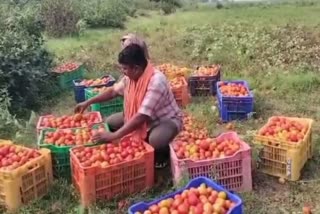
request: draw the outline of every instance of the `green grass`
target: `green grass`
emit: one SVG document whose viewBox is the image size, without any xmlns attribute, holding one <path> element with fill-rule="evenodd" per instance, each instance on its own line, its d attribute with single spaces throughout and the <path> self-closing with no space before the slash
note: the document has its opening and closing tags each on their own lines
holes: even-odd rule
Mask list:
<svg viewBox="0 0 320 214">
<path fill-rule="evenodd" d="M 273 115 L 281 115 L 307 117 L 312 118 L 316 121 L 320 119 L 319 101 L 320 85 L 319 68 L 317 64 L 317 58 L 313 59 L 314 48 L 318 46 L 320 15 L 320 4 L 284 4 L 249 6 L 230 6 L 219 10 L 214 8 L 202 7 L 188 11 L 183 11 L 167 16 L 161 16 L 155 13 L 151 17 L 144 17 L 129 20 L 125 30 L 88 30 L 82 38 L 48 39 L 47 46 L 61 59 L 73 59 L 85 62 L 89 70 L 88 76 L 100 76 L 103 72 L 114 71 L 118 54 L 120 47 L 119 40 L 122 34 L 129 32 L 137 32 L 145 37 L 150 47 L 152 59 L 155 63 L 169 62 L 174 64 L 193 66 L 200 63 L 204 64 L 217 61 L 223 65 L 223 79 L 244 79 L 248 81 L 255 95 L 255 114 L 253 119 L 241 122 L 234 122 L 237 131 L 248 143 L 252 143 L 252 132 L 258 129 L 266 122 L 267 118 Z M 313 133 L 313 141 L 315 145 L 314 158 L 308 162 L 303 171 L 302 180 L 298 182 L 287 182 L 281 185 L 277 179 L 257 172 L 253 173 L 254 187 L 253 192 L 241 194 L 245 202 L 245 214 L 272 214 L 301 213 L 302 207 L 306 202 L 312 204 L 316 213 L 320 213 L 320 201 L 319 197 L 320 177 L 319 133 L 320 129 L 319 123 L 315 123 Z M 20 213 L 79 213 L 79 206 L 78 199 L 71 185 L 57 182 L 48 196 L 41 200 L 22 209 Z M 269 39 L 265 45 L 251 56 L 234 52 L 242 49 L 234 46 L 236 41 L 232 41 L 231 46 L 224 45 L 220 52 L 214 49 L 201 51 L 197 57 L 192 56 L 200 46 L 192 41 L 188 41 L 188 37 L 196 38 L 196 42 L 203 42 L 206 47 L 213 48 L 219 41 L 226 45 L 230 38 L 222 34 L 229 33 L 225 26 L 237 26 L 235 33 L 244 33 L 243 43 L 246 48 L 250 48 L 253 43 L 246 36 L 260 37 L 259 30 L 264 29 L 268 32 L 274 32 L 276 26 L 288 30 L 278 38 Z M 192 104 L 186 109 L 206 124 L 210 132 L 214 136 L 226 130 L 225 124 L 220 124 L 217 110 L 212 111 L 211 107 L 217 105 L 212 98 L 193 99 Z M 166 179 L 160 177 L 168 178 L 169 168 L 166 173 L 157 172 L 157 187 L 149 192 L 129 197 L 129 202 L 137 202 L 141 200 L 149 200 L 171 190 L 173 185 Z M 71 91 L 51 102 L 49 106 L 42 110 L 41 114 L 48 113 L 60 114 L 71 113 L 75 104 Z M 126 213 L 125 209 L 118 211 L 116 202 L 98 204 L 90 209 L 88 213 L 114 213 L 118 214 Z M 306 41 L 311 41 L 311 45 L 300 41 L 300 37 L 295 39 L 302 32 L 287 27 L 288 24 L 295 27 L 304 27 Z M 289 46 L 281 50 L 275 41 L 282 39 L 285 35 L 289 35 L 289 40 L 283 43 Z M 305 51 L 299 47 L 305 46 L 312 54 L 300 58 L 299 51 Z M 224 30 L 212 30 L 218 34 L 211 35 L 206 30 L 211 28 L 205 26 L 213 26 Z M 22 139 L 26 142 L 34 142 L 34 136 L 30 133 Z M 199 35 L 195 35 L 197 31 L 191 28 L 204 26 Z M 284 61 L 276 64 L 279 54 L 283 54 Z M 263 66 L 265 57 L 270 59 L 271 65 Z M 297 40 L 297 49 L 288 43 Z M 267 52 L 267 48 L 273 44 L 275 48 Z M 299 56 L 295 61 L 286 60 Z M 216 41 L 211 41 L 214 37 L 218 37 Z M 207 56 L 212 53 L 212 58 Z"/>
</svg>

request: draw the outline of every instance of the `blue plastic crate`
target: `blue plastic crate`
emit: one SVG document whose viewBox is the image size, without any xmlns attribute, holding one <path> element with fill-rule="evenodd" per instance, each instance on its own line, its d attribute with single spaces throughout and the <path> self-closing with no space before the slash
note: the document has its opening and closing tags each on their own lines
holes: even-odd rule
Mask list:
<svg viewBox="0 0 320 214">
<path fill-rule="evenodd" d="M 198 177 L 196 178 L 191 180 L 187 186 L 173 193 L 171 193 L 167 195 L 148 203 L 142 202 L 140 202 L 131 206 L 128 211 L 128 214 L 134 214 L 135 212 L 148 210 L 147 209 L 152 205 L 156 204 L 165 199 L 172 198 L 177 194 L 181 194 L 184 190 L 189 189 L 192 187 L 196 188 L 200 186 L 203 183 L 217 191 L 223 191 L 227 193 L 228 199 L 229 199 L 236 204 L 227 214 L 243 214 L 243 203 L 240 197 L 228 191 L 208 178 L 204 177 Z"/>
<path fill-rule="evenodd" d="M 228 83 L 233 83 L 242 84 L 247 88 L 249 92 L 249 96 L 245 97 L 223 96 L 220 91 L 219 88 L 219 83 L 218 81 L 216 85 L 218 104 L 221 120 L 224 122 L 226 122 L 234 120 L 241 120 L 248 119 L 252 113 L 253 111 L 254 101 L 254 97 L 252 93 L 249 89 L 248 83 L 247 82 L 242 80 L 237 80 L 239 81 L 222 81 Z"/>
<path fill-rule="evenodd" d="M 188 82 L 189 89 L 191 96 L 212 96 L 216 95 L 216 84 L 219 80 L 220 82 L 221 74 L 221 70 L 219 67 L 218 73 L 214 76 L 193 76 L 189 77 Z"/>
<path fill-rule="evenodd" d="M 115 83 L 115 79 L 114 77 L 110 75 L 107 75 L 100 78 L 109 77 L 110 79 L 110 81 L 106 84 L 96 85 L 89 87 L 78 85 L 76 84 L 82 81 L 82 79 L 73 80 L 73 84 L 75 100 L 78 103 L 85 101 L 85 89 L 88 88 L 104 87 L 108 87 L 113 85 Z"/>
</svg>

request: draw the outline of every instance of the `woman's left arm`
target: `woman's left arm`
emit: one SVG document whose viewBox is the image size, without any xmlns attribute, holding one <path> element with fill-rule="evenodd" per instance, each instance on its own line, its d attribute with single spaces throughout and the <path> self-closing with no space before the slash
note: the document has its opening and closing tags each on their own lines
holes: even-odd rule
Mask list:
<svg viewBox="0 0 320 214">
<path fill-rule="evenodd" d="M 146 122 L 149 120 L 149 116 L 139 113 L 136 114 L 136 115 L 127 122 L 117 131 L 114 134 L 115 139 L 121 138 L 129 134 L 139 128 Z"/>
<path fill-rule="evenodd" d="M 100 143 L 107 143 L 112 141 L 123 137 L 129 134 L 134 131 L 140 127 L 146 122 L 149 120 L 149 116 L 139 113 L 136 114 L 136 115 L 121 127 L 118 131 L 114 132 L 109 132 L 97 133 L 94 137 L 93 135 L 93 140 Z"/>
</svg>

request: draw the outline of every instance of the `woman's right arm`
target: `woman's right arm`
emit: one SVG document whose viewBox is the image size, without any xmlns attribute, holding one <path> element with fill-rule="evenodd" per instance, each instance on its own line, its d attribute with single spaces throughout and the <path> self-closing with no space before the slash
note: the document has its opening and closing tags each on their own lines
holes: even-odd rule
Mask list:
<svg viewBox="0 0 320 214">
<path fill-rule="evenodd" d="M 122 78 L 118 83 L 114 84 L 114 86 L 107 88 L 109 89 L 99 95 L 90 99 L 78 104 L 75 108 L 74 112 L 78 112 L 82 113 L 83 112 L 92 104 L 98 103 L 105 102 L 119 96 L 123 95 L 123 93 L 125 85 L 125 78 Z"/>
</svg>

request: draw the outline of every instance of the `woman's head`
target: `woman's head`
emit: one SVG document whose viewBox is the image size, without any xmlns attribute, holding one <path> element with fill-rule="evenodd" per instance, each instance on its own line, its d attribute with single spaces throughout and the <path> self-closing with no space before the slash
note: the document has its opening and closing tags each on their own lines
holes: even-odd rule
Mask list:
<svg viewBox="0 0 320 214">
<path fill-rule="evenodd" d="M 119 53 L 118 60 L 118 61 L 121 67 L 121 71 L 127 76 L 131 79 L 135 80 L 139 79 L 139 78 L 144 71 L 147 66 L 148 62 L 144 52 L 143 48 L 137 44 L 131 44 L 127 46 Z"/>
<path fill-rule="evenodd" d="M 137 35 L 130 33 L 121 38 L 121 44 L 122 48 L 124 48 L 131 44 L 136 44 L 140 46 L 142 48 L 147 59 L 149 59 L 149 55 L 147 46 L 144 40 L 140 38 Z"/>
</svg>

